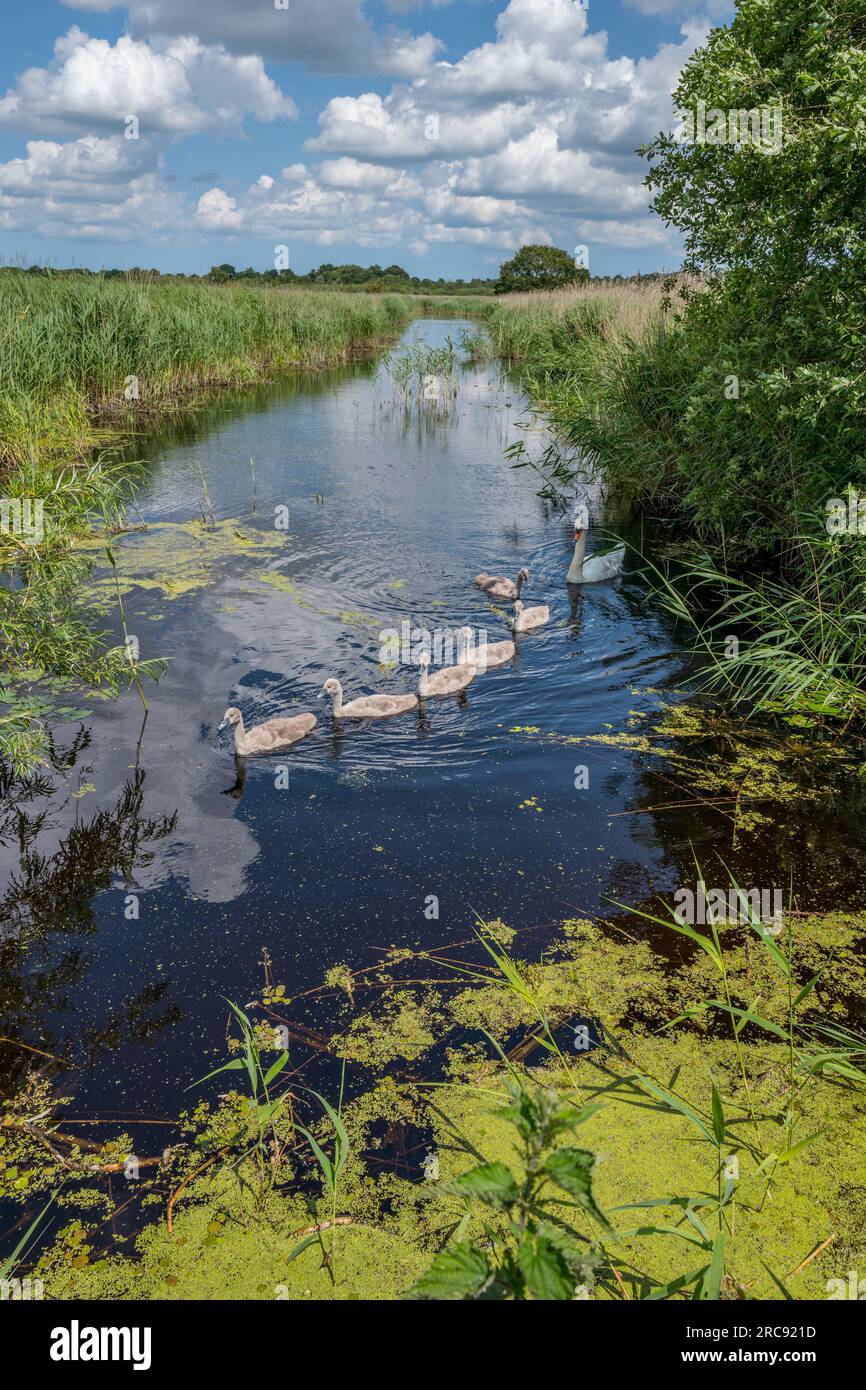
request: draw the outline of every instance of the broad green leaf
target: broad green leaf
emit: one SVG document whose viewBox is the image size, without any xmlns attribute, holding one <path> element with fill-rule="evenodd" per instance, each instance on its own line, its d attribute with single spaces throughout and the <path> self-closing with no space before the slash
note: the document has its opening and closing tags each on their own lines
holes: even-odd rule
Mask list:
<svg viewBox="0 0 866 1390">
<path fill-rule="evenodd" d="M 617 1205 L 611 1210 L 618 1211 L 679 1206 L 684 1208 L 685 1214 L 689 1215 L 689 1208 L 693 1211 L 703 1207 L 716 1207 L 716 1197 L 695 1195 L 690 1197 L 676 1196 L 669 1196 L 638 1202 Z"/>
<path fill-rule="evenodd" d="M 824 1129 L 815 1132 L 779 1154 L 778 1161 L 779 1164 L 787 1163 L 812 1144 L 815 1140 L 823 1135 L 826 1131 Z"/>
<path fill-rule="evenodd" d="M 740 906 L 744 909 L 748 924 L 763 943 L 768 952 L 786 979 L 791 976 L 791 965 L 777 945 L 765 924 L 757 919 L 749 904 L 746 896 L 729 869 L 728 876 L 732 885 L 737 893 Z"/>
<path fill-rule="evenodd" d="M 796 1008 L 815 988 L 822 973 L 820 970 L 801 990 L 793 1001 L 793 1008 Z"/>
<path fill-rule="evenodd" d="M 693 928 L 674 917 L 672 909 L 670 918 L 665 918 L 648 913 L 629 905 L 610 900 L 615 905 L 635 915 L 643 917 L 656 925 L 663 926 L 684 936 L 691 940 L 701 948 L 710 957 L 717 969 L 722 970 L 721 956 L 712 939 L 703 936 Z"/>
<path fill-rule="evenodd" d="M 269 1069 L 264 1078 L 264 1086 L 267 1087 L 283 1069 L 288 1062 L 289 1058 L 288 1052 L 284 1052 L 272 1065 Z"/>
<path fill-rule="evenodd" d="M 236 1059 L 222 1065 L 190 1085 L 185 1089 L 190 1089 L 195 1086 L 199 1085 L 211 1078 L 224 1072 L 244 1069 L 245 1064 L 242 1059 Z"/>
<path fill-rule="evenodd" d="M 747 1011 L 718 999 L 708 999 L 701 1008 L 705 1009 L 712 1007 L 716 1008 L 732 1017 L 738 1033 L 749 1023 L 754 1023 L 775 1036 L 788 1041 L 788 1033 L 781 1027 L 775 1023 L 754 1012 L 754 1003 Z M 739 1025 L 735 1022 L 739 1018 Z"/>
<path fill-rule="evenodd" d="M 0 1267 L 0 1279 L 6 1279 L 10 1277 L 31 1239 L 35 1238 L 37 1230 L 61 1189 L 59 1187 L 46 1204 L 30 1224 L 11 1254 Z"/>
<path fill-rule="evenodd" d="M 231 1000 L 226 999 L 226 1001 L 244 1029 L 245 1034 L 251 1035 L 253 1031 L 253 1026 L 249 1018 L 245 1012 Z"/>
<path fill-rule="evenodd" d="M 590 1151 L 569 1147 L 565 1147 L 552 1151 L 542 1167 L 549 1178 L 577 1201 L 608 1233 L 614 1234 L 605 1214 L 598 1205 L 592 1192 L 592 1177 L 596 1161 L 595 1155 Z"/>
<path fill-rule="evenodd" d="M 704 1223 L 700 1220 L 691 1204 L 685 1207 L 685 1216 L 690 1223 L 702 1238 L 704 1242 L 708 1245 L 710 1240 L 709 1234 Z"/>
<path fill-rule="evenodd" d="M 461 1300 L 476 1298 L 493 1278 L 493 1270 L 486 1255 L 469 1242 L 460 1242 L 436 1255 L 430 1267 L 416 1282 L 407 1296 L 413 1299 L 446 1300 Z"/>
<path fill-rule="evenodd" d="M 287 1263 L 291 1263 L 295 1259 L 307 1248 L 311 1245 L 319 1242 L 319 1234 L 314 1234 L 307 1237 L 295 1247 L 288 1257 Z"/>
<path fill-rule="evenodd" d="M 331 1161 L 312 1134 L 302 1126 L 297 1125 L 299 1132 L 303 1134 L 310 1145 L 322 1171 L 326 1183 L 329 1189 L 333 1192 L 335 1183 L 335 1175 Z"/>
<path fill-rule="evenodd" d="M 686 1288 L 696 1280 L 701 1280 L 706 1272 L 708 1266 L 704 1266 L 699 1269 L 676 1277 L 668 1283 L 655 1289 L 647 1295 L 645 1301 L 660 1301 Z"/>
<path fill-rule="evenodd" d="M 518 1189 L 514 1177 L 506 1165 L 500 1162 L 491 1162 L 470 1170 L 448 1184 L 449 1189 L 467 1198 L 472 1197 L 487 1205 L 501 1209 L 509 1208 L 518 1198 Z"/>
<path fill-rule="evenodd" d="M 541 1300 L 556 1301 L 570 1300 L 574 1294 L 576 1281 L 562 1253 L 546 1237 L 532 1236 L 525 1240 L 518 1253 L 518 1264 L 533 1298 Z"/>
<path fill-rule="evenodd" d="M 635 1236 L 666 1235 L 672 1236 L 705 1250 L 709 1250 L 709 1243 L 694 1232 L 683 1228 L 664 1225 L 649 1225 L 627 1230 L 621 1230 L 619 1234 L 621 1238 L 629 1238 Z"/>
<path fill-rule="evenodd" d="M 275 1112 L 281 1108 L 282 1101 L 279 1100 L 265 1104 L 257 1104 L 254 1102 L 250 1102 L 250 1108 L 254 1111 L 259 1129 L 262 1130 L 269 1124 Z"/>
<path fill-rule="evenodd" d="M 323 1096 L 313 1090 L 311 1093 L 319 1100 L 331 1121 L 336 1134 L 335 1153 L 335 1174 L 338 1176 L 348 1156 L 351 1147 L 349 1137 L 340 1115 Z"/>
<path fill-rule="evenodd" d="M 686 1118 L 697 1128 L 710 1143 L 716 1142 L 706 1125 L 694 1109 L 690 1105 L 675 1094 L 658 1085 L 645 1075 L 636 1072 L 635 1078 L 645 1089 Z"/>
</svg>

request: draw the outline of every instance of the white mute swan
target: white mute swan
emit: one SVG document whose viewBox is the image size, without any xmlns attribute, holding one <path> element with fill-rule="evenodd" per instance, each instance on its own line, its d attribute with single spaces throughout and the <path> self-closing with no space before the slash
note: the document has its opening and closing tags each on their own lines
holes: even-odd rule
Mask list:
<svg viewBox="0 0 866 1390">
<path fill-rule="evenodd" d="M 471 627 L 465 626 L 458 631 L 459 644 L 458 659 L 461 664 L 472 663 L 479 671 L 489 668 L 504 665 L 514 656 L 516 650 L 515 643 L 509 639 L 493 643 L 483 643 L 476 646 L 471 645 L 473 636 Z"/>
<path fill-rule="evenodd" d="M 237 753 L 242 756 L 274 752 L 287 747 L 299 741 L 316 727 L 316 718 L 311 712 L 285 718 L 277 717 L 246 731 L 241 711 L 235 707 L 229 707 L 226 711 L 218 732 L 229 726 L 234 726 L 235 746 Z"/>
<path fill-rule="evenodd" d="M 417 695 L 422 699 L 448 695 L 465 689 L 474 679 L 477 673 L 477 668 L 468 662 L 437 670 L 431 678 L 428 674 L 430 655 L 426 652 L 422 652 L 419 661 L 421 669 Z"/>
<path fill-rule="evenodd" d="M 511 621 L 512 629 L 516 632 L 523 632 L 533 630 L 546 624 L 550 618 L 550 610 L 548 606 L 542 605 L 526 608 L 521 600 L 516 600 L 513 605 L 514 615 Z"/>
<path fill-rule="evenodd" d="M 576 584 L 599 582 L 615 578 L 622 574 L 625 554 L 625 545 L 621 546 L 601 556 L 594 555 L 585 561 L 585 556 L 588 516 L 585 508 L 580 508 L 575 518 L 574 529 L 575 550 L 567 575 L 567 582 Z"/>
<path fill-rule="evenodd" d="M 362 719 L 372 719 L 385 718 L 408 712 L 417 707 L 418 699 L 414 693 L 393 695 L 381 694 L 357 698 L 347 704 L 343 704 L 343 693 L 341 683 L 335 679 L 330 679 L 325 682 L 320 698 L 330 697 L 332 701 L 332 711 L 335 718 Z"/>
<path fill-rule="evenodd" d="M 475 577 L 475 584 L 491 596 L 499 599 L 512 600 L 520 597 L 521 590 L 524 582 L 528 581 L 530 577 L 529 572 L 526 568 L 522 568 L 517 575 L 516 581 L 512 581 L 506 577 L 481 573 Z"/>
</svg>

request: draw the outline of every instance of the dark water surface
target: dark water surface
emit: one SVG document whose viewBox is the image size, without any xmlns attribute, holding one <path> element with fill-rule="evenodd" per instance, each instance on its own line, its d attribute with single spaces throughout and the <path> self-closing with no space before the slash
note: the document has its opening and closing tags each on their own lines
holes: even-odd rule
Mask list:
<svg viewBox="0 0 866 1390">
<path fill-rule="evenodd" d="M 668 622 L 638 577 L 570 594 L 564 580 L 572 548 L 571 519 L 539 500 L 537 476 L 502 462 L 526 402 L 496 367 L 465 368 L 450 418 L 402 410 L 382 369 L 364 365 L 290 381 L 202 412 L 193 427 L 149 441 L 137 507 L 145 521 L 187 521 L 199 513 L 203 474 L 216 517 L 274 536 L 275 507 L 288 507 L 289 523 L 279 550 L 225 560 L 212 584 L 173 598 L 154 588 L 127 594 L 127 623 L 147 655 L 171 658 L 159 687 L 147 686 L 150 713 L 144 726 L 137 694 L 95 705 L 87 725 L 58 727 L 53 791 L 22 803 L 25 821 L 5 826 L 0 865 L 12 877 L 6 918 L 39 926 L 26 955 L 5 952 L 4 1030 L 52 1052 L 68 1048 L 81 1067 L 64 1075 L 81 1116 L 171 1115 L 190 1100 L 183 1089 L 224 1056 L 226 996 L 243 1002 L 262 990 L 264 950 L 289 995 L 314 987 L 334 963 L 369 967 L 383 948 L 442 944 L 470 934 L 475 912 L 519 928 L 609 910 L 609 898 L 636 900 L 676 883 L 692 837 L 711 845 L 719 820 L 619 814 L 651 802 L 638 759 L 618 746 L 570 744 L 554 738 L 623 731 L 633 711 L 655 709 L 665 686 L 682 675 Z M 520 640 L 516 662 L 477 679 L 463 700 L 430 701 L 424 714 L 333 730 L 329 707 L 316 701 L 325 678 L 338 676 L 347 696 L 414 688 L 417 668 L 380 669 L 380 633 L 404 621 L 430 630 L 470 623 L 496 640 L 507 635 L 502 615 L 471 582 L 479 569 L 512 575 L 525 563 L 533 575 L 525 599 L 552 605 L 551 625 Z M 228 739 L 216 731 L 228 704 L 239 704 L 249 726 L 278 713 L 316 711 L 320 727 L 292 752 L 237 767 Z M 405 337 L 441 342 L 463 325 L 432 320 L 415 323 Z M 575 768 L 588 766 L 589 787 L 575 789 Z M 439 900 L 438 920 L 424 916 L 431 895 Z M 820 857 L 821 845 L 800 844 L 796 852 Z M 139 917 L 129 918 L 129 893 L 138 897 Z"/>
</svg>

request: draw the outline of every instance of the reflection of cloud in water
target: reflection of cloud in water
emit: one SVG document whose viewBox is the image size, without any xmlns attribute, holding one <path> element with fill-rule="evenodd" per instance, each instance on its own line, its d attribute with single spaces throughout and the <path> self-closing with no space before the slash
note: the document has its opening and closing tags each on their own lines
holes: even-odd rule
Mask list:
<svg viewBox="0 0 866 1390">
<path fill-rule="evenodd" d="M 191 895 L 212 903 L 230 903 L 243 892 L 246 885 L 246 871 L 258 858 L 259 848 L 255 837 L 247 825 L 237 817 L 237 803 L 220 793 L 233 780 L 234 766 L 230 763 L 224 768 L 214 759 L 186 784 L 179 782 L 177 768 L 171 757 L 165 763 L 147 759 L 147 805 L 174 805 L 178 814 L 178 825 L 169 845 L 159 858 L 139 872 L 138 881 L 143 889 L 156 888 L 171 876 L 186 879 Z"/>
<path fill-rule="evenodd" d="M 224 711 L 213 706 L 212 689 L 221 668 L 230 665 L 231 655 L 221 657 L 199 640 L 173 653 L 171 665 L 151 699 L 142 744 L 141 765 L 145 772 L 145 800 L 149 815 L 158 811 L 177 812 L 177 829 L 151 865 L 140 870 L 138 881 L 143 890 L 155 888 L 172 876 L 186 880 L 192 895 L 213 903 L 230 902 L 244 891 L 247 871 L 260 853 L 255 836 L 238 813 L 237 803 L 221 794 L 234 781 L 234 762 L 217 751 L 212 732 L 209 741 L 202 741 L 202 725 L 215 729 Z M 134 741 L 137 736 L 137 695 L 132 691 L 123 698 L 124 717 L 116 739 L 103 739 L 92 776 L 102 796 L 110 800 L 121 786 L 135 755 Z M 230 685 L 235 669 L 225 671 L 226 687 Z M 213 634 L 211 624 L 204 624 L 204 631 Z"/>
</svg>

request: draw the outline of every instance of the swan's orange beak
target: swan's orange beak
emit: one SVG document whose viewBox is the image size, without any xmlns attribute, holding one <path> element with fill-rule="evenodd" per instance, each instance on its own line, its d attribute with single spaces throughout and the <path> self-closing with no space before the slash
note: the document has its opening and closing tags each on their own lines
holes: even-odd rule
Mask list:
<svg viewBox="0 0 866 1390">
<path fill-rule="evenodd" d="M 579 542 L 583 535 L 583 531 L 579 529 L 575 529 L 574 538 L 575 542 Z"/>
</svg>

